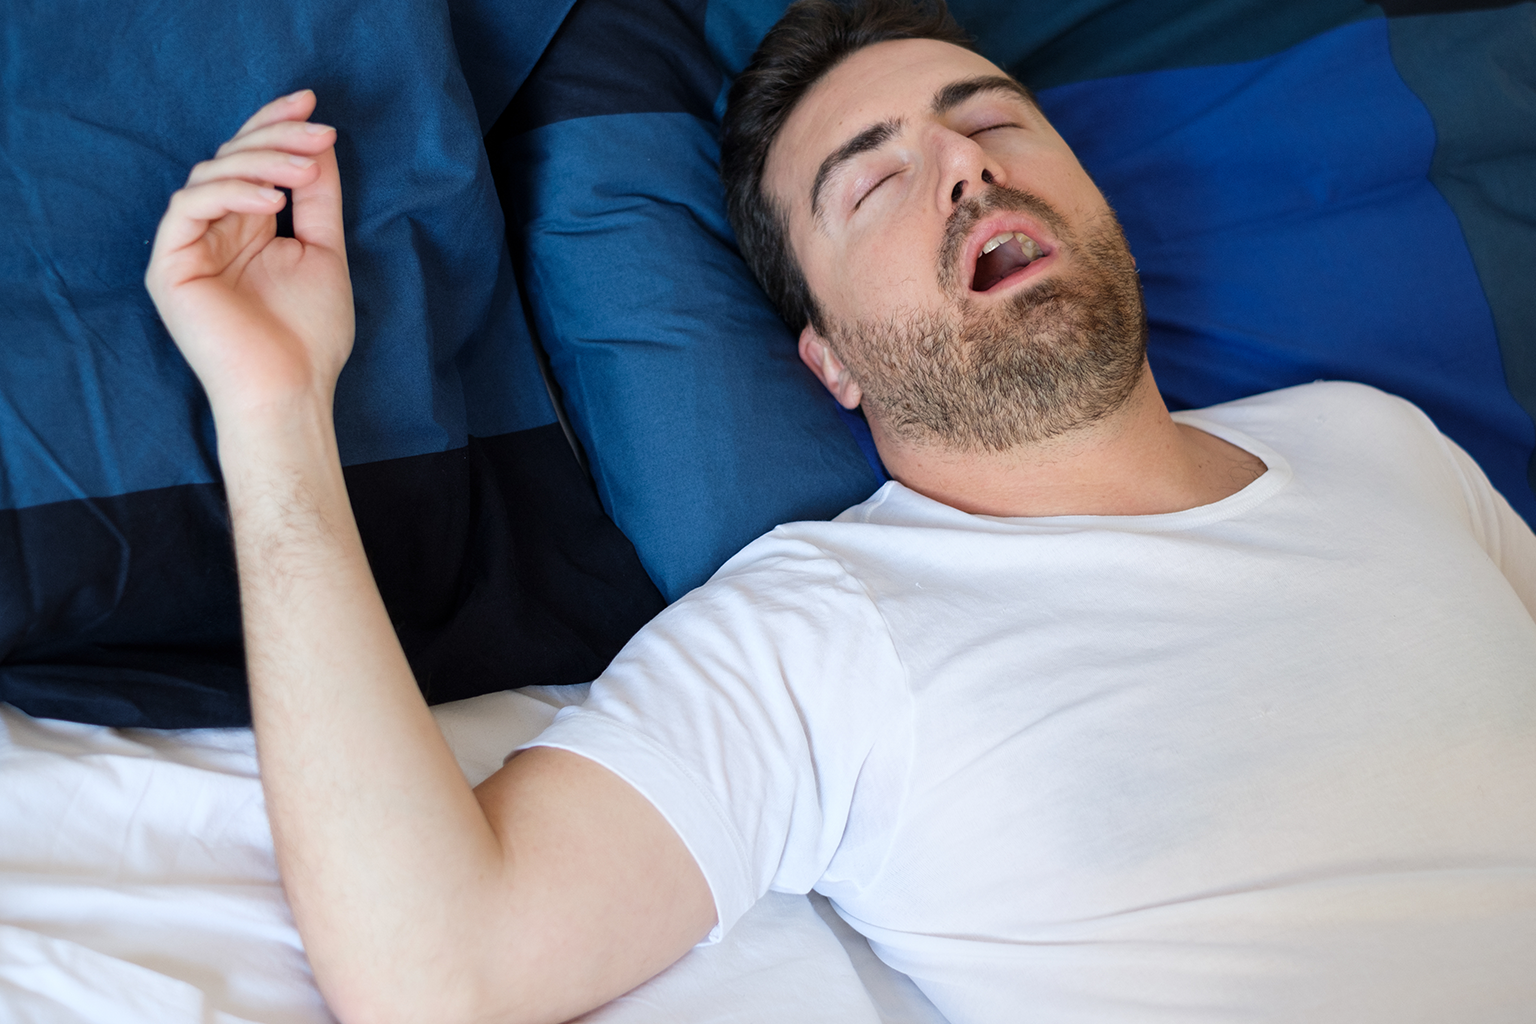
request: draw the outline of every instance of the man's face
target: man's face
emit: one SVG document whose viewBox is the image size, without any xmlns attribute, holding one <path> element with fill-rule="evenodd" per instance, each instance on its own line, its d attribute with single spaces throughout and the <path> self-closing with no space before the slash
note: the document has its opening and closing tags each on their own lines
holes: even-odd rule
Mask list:
<svg viewBox="0 0 1536 1024">
<path fill-rule="evenodd" d="M 1134 267 L 1113 214 L 1064 141 L 997 67 L 972 52 L 930 39 L 879 43 L 851 55 L 814 86 L 792 112 L 770 149 L 764 186 L 789 213 L 789 241 L 823 313 L 826 341 L 851 374 L 872 417 L 896 437 L 970 450 L 1001 450 L 1061 433 L 1117 409 L 1139 381 L 1144 358 L 1145 324 Z"/>
</svg>

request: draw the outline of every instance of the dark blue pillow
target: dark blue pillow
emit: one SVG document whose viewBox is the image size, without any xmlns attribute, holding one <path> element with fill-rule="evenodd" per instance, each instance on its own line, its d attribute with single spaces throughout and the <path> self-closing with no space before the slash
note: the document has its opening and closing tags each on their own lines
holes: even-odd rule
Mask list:
<svg viewBox="0 0 1536 1024">
<path fill-rule="evenodd" d="M 424 691 L 440 700 L 523 683 L 586 680 L 661 603 L 629 546 L 603 514 L 556 421 L 526 327 L 481 138 L 481 119 L 458 62 L 447 5 L 417 0 L 303 0 L 142 6 L 72 0 L 7 4 L 0 201 L 7 241 L 0 255 L 0 697 L 32 713 L 122 725 L 232 725 L 248 719 L 232 559 L 209 414 L 197 384 L 162 328 L 141 283 L 150 240 L 171 191 L 263 102 L 304 85 L 319 93 L 317 118 L 336 125 L 358 317 L 357 347 L 337 386 L 339 447 L 371 562 Z M 527 4 L 500 35 L 482 28 L 489 6 L 461 0 L 456 26 L 476 43 L 477 98 L 496 115 L 560 22 L 562 6 Z"/>
<path fill-rule="evenodd" d="M 799 362 L 793 336 L 769 308 L 734 248 L 717 173 L 716 113 L 726 80 L 706 45 L 704 3 L 666 0 L 580 0 L 487 142 L 520 245 L 520 270 L 535 324 L 604 503 L 668 600 L 703 582 L 720 563 L 757 535 L 786 520 L 831 516 L 873 492 L 880 478 L 826 394 Z"/>
<path fill-rule="evenodd" d="M 1531 3 L 1503 10 L 1386 18 L 1379 7 L 1350 0 L 1195 0 L 1173 6 L 1156 0 L 958 0 L 951 6 L 987 56 L 1040 89 L 1042 103 L 1122 215 L 1147 288 L 1153 365 L 1174 406 L 1200 405 L 1323 377 L 1365 380 L 1416 401 L 1480 461 L 1518 510 L 1536 522 L 1531 466 L 1536 434 L 1536 272 L 1536 40 Z M 581 0 L 487 142 L 505 206 L 521 232 L 514 249 L 535 322 L 604 501 L 669 599 L 699 583 L 739 546 L 780 520 L 831 514 L 864 496 L 879 481 L 856 436 L 795 357 L 793 339 L 752 283 L 723 218 L 716 134 L 727 84 L 787 5 L 778 0 Z M 1400 0 L 1392 10 L 1435 8 L 1435 0 Z"/>
</svg>

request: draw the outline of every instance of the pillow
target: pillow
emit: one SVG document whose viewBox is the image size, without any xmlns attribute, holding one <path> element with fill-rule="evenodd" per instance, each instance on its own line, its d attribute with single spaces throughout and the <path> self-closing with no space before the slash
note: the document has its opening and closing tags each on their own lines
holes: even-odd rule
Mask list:
<svg viewBox="0 0 1536 1024">
<path fill-rule="evenodd" d="M 1156 0 L 1019 3 L 1014 0 L 956 0 L 952 8 L 986 55 L 1039 89 L 1042 104 L 1121 214 L 1147 290 L 1153 366 L 1173 406 L 1201 405 L 1323 377 L 1363 380 L 1413 399 L 1472 454 L 1528 520 L 1536 522 L 1531 463 L 1536 438 L 1536 195 L 1533 8 L 1386 17 L 1378 7 L 1349 0 L 1199 0 L 1174 7 Z M 793 338 L 752 283 L 724 220 L 716 134 L 727 85 L 787 4 L 778 0 L 580 0 L 487 140 L 533 319 L 605 504 L 668 599 L 700 583 L 741 544 L 781 520 L 829 515 L 865 497 L 879 481 L 878 464 L 860 457 L 860 440 L 795 356 Z M 1434 9 L 1436 0 L 1400 0 L 1391 11 Z"/>
<path fill-rule="evenodd" d="M 705 43 L 705 4 L 669 0 L 578 0 L 543 57 L 487 139 L 534 323 L 605 505 L 669 601 L 702 582 L 733 552 L 781 521 L 834 515 L 873 492 L 880 480 L 828 395 L 799 362 L 794 337 L 768 306 L 736 251 L 717 177 L 716 115 L 727 82 Z"/>
<path fill-rule="evenodd" d="M 1529 287 L 1511 287 L 1503 262 L 1476 259 L 1477 248 L 1527 236 L 1509 247 L 1536 281 L 1536 240 L 1529 228 L 1536 192 L 1505 189 L 1511 204 L 1504 217 L 1476 218 L 1443 183 L 1448 148 L 1435 127 L 1463 113 L 1451 104 L 1435 114 L 1410 87 L 1417 77 L 1442 78 L 1450 67 L 1462 83 L 1489 72 L 1488 44 L 1506 32 L 1507 11 L 1488 15 L 1356 21 L 1265 58 L 1239 64 L 1161 71 L 1044 90 L 1041 103 L 1115 206 L 1141 268 L 1152 332 L 1149 351 L 1154 371 L 1171 405 L 1201 406 L 1320 378 L 1357 379 L 1411 399 L 1474 456 L 1528 521 L 1536 522 L 1536 497 L 1527 474 L 1535 441 L 1536 388 L 1526 384 L 1524 409 L 1512 391 L 1520 364 L 1536 357 L 1536 329 Z M 1443 46 L 1446 21 L 1485 23 L 1458 47 Z M 1536 147 L 1529 147 L 1526 169 L 1536 175 Z M 1536 42 L 1527 11 L 1526 42 Z M 1525 129 L 1536 144 L 1536 120 Z"/>
<path fill-rule="evenodd" d="M 0 698 L 30 713 L 115 725 L 180 727 L 241 724 L 248 720 L 235 577 L 209 413 L 198 385 L 161 326 L 141 282 L 151 237 L 171 191 L 264 101 L 304 85 L 319 93 L 318 119 L 337 125 L 358 323 L 357 347 L 337 386 L 337 428 L 349 486 L 374 572 L 424 691 L 442 701 L 514 685 L 588 680 L 662 603 L 627 542 L 602 512 L 557 423 L 528 334 L 481 140 L 480 119 L 456 57 L 448 7 L 418 0 L 303 0 L 164 6 L 25 2 L 7 7 L 1 190 L 8 242 L 0 251 L 0 336 L 7 340 L 0 358 Z M 519 7 L 520 34 L 496 36 L 476 28 L 485 11 L 464 0 L 456 12 L 461 33 L 477 29 L 480 102 L 499 110 L 565 13 L 559 5 Z M 506 59 L 501 74 L 484 72 L 492 45 Z"/>
</svg>

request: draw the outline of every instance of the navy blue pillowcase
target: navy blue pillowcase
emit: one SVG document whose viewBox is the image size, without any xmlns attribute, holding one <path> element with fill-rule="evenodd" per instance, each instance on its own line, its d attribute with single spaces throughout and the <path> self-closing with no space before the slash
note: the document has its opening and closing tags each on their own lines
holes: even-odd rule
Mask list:
<svg viewBox="0 0 1536 1024">
<path fill-rule="evenodd" d="M 482 132 L 487 131 L 502 114 L 570 10 L 573 0 L 547 0 L 512 2 L 505 0 L 448 0 L 454 42 L 460 64 L 475 106 Z"/>
<path fill-rule="evenodd" d="M 499 112 L 558 25 L 563 7 L 527 5 L 500 35 L 480 28 L 489 6 L 461 0 L 453 23 L 445 3 L 407 0 L 305 0 L 140 6 L 78 0 L 20 0 L 5 8 L 0 194 L 6 240 L 0 251 L 0 697 L 32 713 L 122 725 L 227 725 L 247 720 L 237 596 L 210 416 L 199 387 L 160 324 L 141 282 L 151 237 L 171 191 L 264 101 L 306 85 L 320 96 L 316 118 L 336 125 L 358 325 L 356 349 L 337 386 L 339 444 L 369 557 L 424 691 L 440 700 L 527 682 L 573 682 L 591 677 L 661 602 L 630 547 L 602 512 L 557 423 L 527 329 L 484 151 L 476 101 Z M 478 43 L 477 97 L 468 88 L 454 49 L 453 26 Z"/>
<path fill-rule="evenodd" d="M 1121 214 L 1147 288 L 1153 367 L 1175 406 L 1200 405 L 1318 378 L 1361 379 L 1414 399 L 1479 460 L 1519 510 L 1536 522 L 1536 498 L 1527 475 L 1536 441 L 1536 317 L 1530 313 L 1536 269 L 1536 190 L 1531 189 L 1532 8 L 1385 19 L 1379 7 L 1343 0 L 1274 5 L 1255 0 L 1035 3 L 959 0 L 952 6 L 985 55 L 1039 87 L 1042 103 Z M 751 282 L 723 220 L 716 133 L 727 84 L 786 5 L 775 0 L 581 0 L 488 142 L 534 317 L 605 503 L 669 599 L 702 581 L 739 546 L 780 520 L 828 515 L 866 495 L 880 477 L 794 352 L 792 338 Z M 628 50 L 607 38 L 614 33 L 642 39 Z M 1485 108 L 1465 127 L 1473 99 Z"/>
<path fill-rule="evenodd" d="M 714 116 L 725 80 L 705 45 L 703 3 L 665 0 L 580 0 L 487 142 L 519 249 L 519 267 L 533 319 L 606 508 L 634 544 L 646 568 L 669 601 L 704 581 L 720 563 L 756 536 L 782 521 L 833 515 L 873 492 L 880 478 L 824 391 L 799 362 L 794 337 L 770 309 L 740 259 L 724 214 Z"/>
</svg>

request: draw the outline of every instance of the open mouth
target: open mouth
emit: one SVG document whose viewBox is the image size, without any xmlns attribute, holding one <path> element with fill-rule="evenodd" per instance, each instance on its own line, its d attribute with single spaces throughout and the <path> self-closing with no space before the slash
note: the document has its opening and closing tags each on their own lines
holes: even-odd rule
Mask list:
<svg viewBox="0 0 1536 1024">
<path fill-rule="evenodd" d="M 1009 231 L 996 234 L 983 245 L 976 262 L 971 285 L 972 291 L 985 292 L 1047 254 L 1040 245 L 1023 232 Z"/>
</svg>

